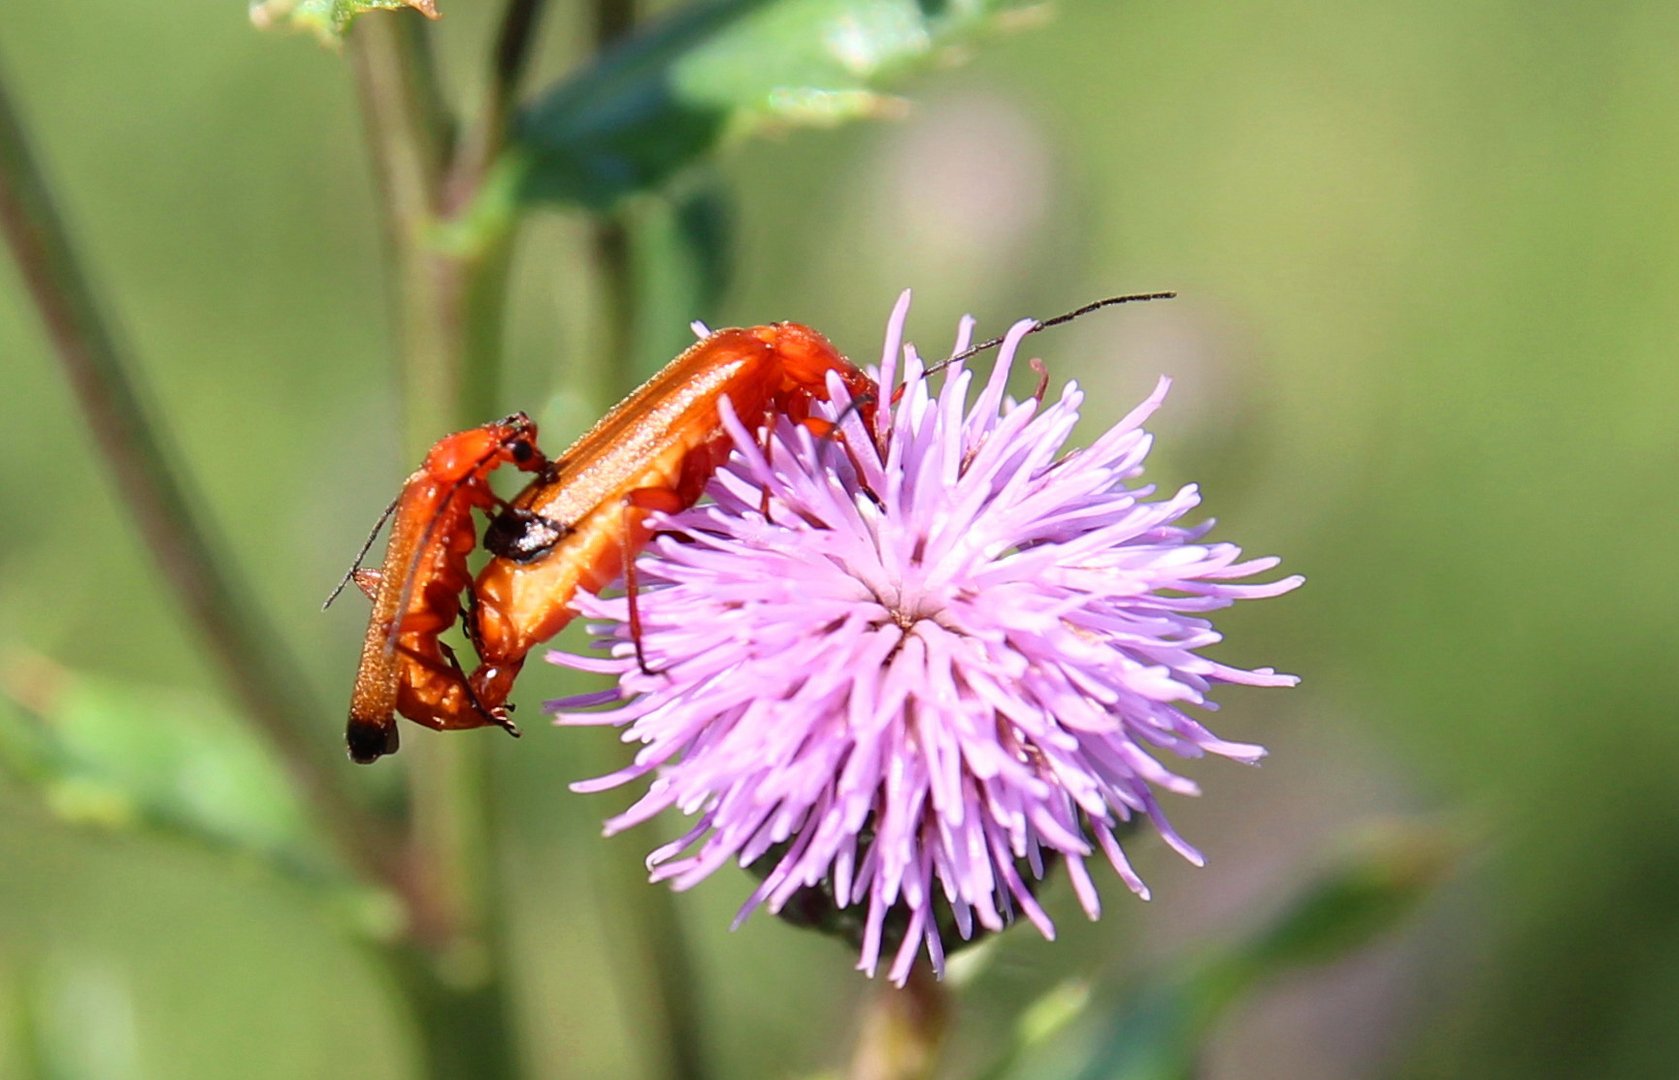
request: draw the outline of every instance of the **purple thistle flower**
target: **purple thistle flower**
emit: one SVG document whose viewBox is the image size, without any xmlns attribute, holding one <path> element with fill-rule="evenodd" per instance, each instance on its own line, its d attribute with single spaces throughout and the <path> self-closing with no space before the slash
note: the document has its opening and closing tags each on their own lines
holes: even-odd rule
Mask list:
<svg viewBox="0 0 1679 1080">
<path fill-rule="evenodd" d="M 935 396 L 913 346 L 903 348 L 905 387 L 898 403 L 883 393 L 872 433 L 833 384 L 843 440 L 819 440 L 783 419 L 767 444 L 724 409 L 736 450 L 707 490 L 714 501 L 670 517 L 637 565 L 642 647 L 652 674 L 640 670 L 629 636 L 625 598 L 580 597 L 583 614 L 613 621 L 610 657 L 550 654 L 555 663 L 617 676 L 619 689 L 551 703 L 556 710 L 618 703 L 606 713 L 558 712 L 559 723 L 620 726 L 641 748 L 628 768 L 572 787 L 587 793 L 654 776 L 644 796 L 605 827 L 611 835 L 673 807 L 697 820 L 685 835 L 648 856 L 652 877 L 685 889 L 732 861 L 764 875 L 735 922 L 763 904 L 775 913 L 813 886 L 862 917 L 860 968 L 871 974 L 902 926 L 889 977 L 902 984 L 922 943 L 935 970 L 942 970 L 945 931 L 999 930 L 1020 911 L 1048 938 L 1054 931 L 1030 884 L 1059 856 L 1088 915 L 1101 909 L 1087 861 L 1103 857 L 1135 894 L 1148 898 L 1117 834 L 1129 822 L 1146 817 L 1168 844 L 1196 866 L 1204 860 L 1167 822 L 1156 793 L 1197 794 L 1196 784 L 1163 766 L 1157 752 L 1257 762 L 1263 748 L 1219 739 L 1182 709 L 1209 708 L 1212 685 L 1292 686 L 1298 679 L 1266 668 L 1242 671 L 1198 654 L 1221 638 L 1204 615 L 1240 600 L 1281 595 L 1302 582 L 1236 583 L 1277 566 L 1277 558 L 1242 559 L 1234 544 L 1201 542 L 1211 524 L 1177 525 L 1200 501 L 1194 485 L 1152 502 L 1153 487 L 1134 486 L 1152 439 L 1140 426 L 1163 401 L 1169 380 L 1090 447 L 1063 452 L 1083 398 L 1072 384 L 1053 402 L 1007 399 L 1004 385 L 1031 320 L 1011 329 L 972 408 L 965 406 L 974 374 L 953 363 Z M 892 386 L 909 296 L 905 293 L 890 319 L 879 381 Z M 954 351 L 968 347 L 973 322 L 964 319 Z"/>
</svg>

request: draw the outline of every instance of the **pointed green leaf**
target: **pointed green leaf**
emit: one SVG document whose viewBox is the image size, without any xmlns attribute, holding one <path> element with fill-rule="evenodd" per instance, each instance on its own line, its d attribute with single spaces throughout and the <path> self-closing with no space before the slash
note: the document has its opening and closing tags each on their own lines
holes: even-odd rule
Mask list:
<svg viewBox="0 0 1679 1080">
<path fill-rule="evenodd" d="M 1374 829 L 1354 839 L 1332 868 L 1292 900 L 1271 923 L 1254 933 L 1232 952 L 1231 965 L 1250 972 L 1256 978 L 1293 968 L 1332 961 L 1359 948 L 1396 925 L 1425 898 L 1453 866 L 1462 842 L 1439 828 L 1396 824 Z"/>
<path fill-rule="evenodd" d="M 207 699 L 131 686 L 66 672 L 38 658 L 8 663 L 0 682 L 0 763 L 40 792 L 46 804 L 60 817 L 75 824 L 113 829 L 155 829 L 256 856 L 287 871 L 314 876 L 329 872 L 329 863 L 281 769 L 251 731 Z"/>
<path fill-rule="evenodd" d="M 142 1076 L 134 1022 L 135 991 L 123 974 L 106 961 L 73 954 L 68 955 L 30 956 L 1 972 L 7 977 L 0 984 L 0 1013 L 7 1021 L 10 1054 L 0 1055 L 0 1075 L 36 1077 L 40 1080 L 120 1080 Z"/>
<path fill-rule="evenodd" d="M 1087 1009 L 1092 1018 L 1075 1038 L 1090 1048 L 1077 1075 L 1081 1080 L 1188 1080 L 1196 1074 L 1203 1043 L 1226 1012 L 1265 980 L 1293 969 L 1338 959 L 1364 947 L 1411 912 L 1453 866 L 1462 841 L 1437 827 L 1410 824 L 1392 826 L 1357 837 L 1322 874 L 1299 890 L 1272 919 L 1240 937 L 1154 975 L 1124 999 L 1107 1008 Z"/>
<path fill-rule="evenodd" d="M 1063 981 L 1031 1003 L 1022 1011 L 1014 1026 L 1013 1036 L 1004 1053 L 991 1063 L 981 1075 L 981 1080 L 999 1080 L 1014 1075 L 1019 1063 L 1031 1053 L 1060 1039 L 1063 1033 L 1084 1015 L 1093 1000 L 1092 986 L 1087 979 L 1081 977 Z"/>
<path fill-rule="evenodd" d="M 433 19 L 440 17 L 434 0 L 252 0 L 249 13 L 253 23 L 263 29 L 283 27 L 313 31 L 324 42 L 336 44 L 356 17 L 368 11 L 412 8 Z"/>
<path fill-rule="evenodd" d="M 1196 1061 L 1214 1018 L 1198 1011 L 1193 980 L 1164 979 L 1144 987 L 1107 1019 L 1104 1029 L 1082 1071 L 1077 1074 L 1079 1080 L 1194 1080 Z"/>
<path fill-rule="evenodd" d="M 515 171 L 519 182 L 500 190 L 522 201 L 555 199 L 603 208 L 632 193 L 651 190 L 725 143 L 765 129 L 828 125 L 896 111 L 898 103 L 885 92 L 908 74 L 929 65 L 1027 5 L 1020 0 L 715 0 L 692 6 L 647 27 L 577 75 L 544 94 L 521 114 L 515 146 L 504 167 Z"/>
</svg>

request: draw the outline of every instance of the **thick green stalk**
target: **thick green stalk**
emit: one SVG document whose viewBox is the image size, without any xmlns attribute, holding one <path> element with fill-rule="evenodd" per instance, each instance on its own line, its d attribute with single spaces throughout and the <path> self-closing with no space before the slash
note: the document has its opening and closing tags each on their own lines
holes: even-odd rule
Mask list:
<svg viewBox="0 0 1679 1080">
<path fill-rule="evenodd" d="M 680 919 L 675 896 L 667 886 L 650 883 L 642 860 L 619 844 L 596 845 L 594 857 L 601 886 L 603 918 L 611 952 L 618 960 L 613 969 L 622 999 L 635 1003 L 637 1025 L 651 1075 L 676 1080 L 704 1080 L 709 1074 L 700 1006 L 704 994 Z M 614 742 L 610 759 L 596 762 L 590 773 L 605 773 L 623 767 Z"/>
<path fill-rule="evenodd" d="M 649 883 L 643 864 L 610 845 L 596 849 L 606 894 L 611 898 L 606 910 L 614 951 L 626 961 L 615 968 L 626 998 L 638 1003 L 638 1018 L 649 1036 L 641 1043 L 654 1058 L 648 1062 L 655 1075 L 675 1080 L 700 1080 L 707 1075 L 698 979 L 676 908 L 677 898 L 668 888 Z M 633 357 L 635 317 L 638 305 L 626 225 L 620 217 L 593 222 L 590 244 L 599 315 L 592 323 L 592 343 L 569 372 L 574 384 L 586 386 L 598 413 L 629 392 L 640 381 Z M 595 771 L 610 772 L 623 766 L 615 754 Z"/>
<path fill-rule="evenodd" d="M 452 431 L 486 420 L 493 401 L 505 252 L 439 244 L 448 216 L 443 197 L 451 176 L 452 127 L 441 110 L 425 28 L 418 20 L 399 16 L 363 19 L 351 34 L 350 49 L 386 225 L 398 346 L 405 456 L 416 462 L 433 441 Z M 432 1076 L 516 1077 L 517 1057 L 507 981 L 494 814 L 485 732 L 412 741 L 409 759 L 412 781 L 410 849 L 418 903 L 410 906 L 415 950 L 397 956 L 398 970 L 417 1015 Z"/>
<path fill-rule="evenodd" d="M 637 1001 L 649 1035 L 643 1044 L 659 1057 L 650 1063 L 659 1075 L 674 1080 L 700 1080 L 708 1075 L 699 1002 L 704 998 L 671 890 L 650 884 L 639 861 L 627 862 L 609 849 L 598 854 L 613 903 L 610 910 L 618 939 L 615 946 L 630 962 L 619 968 L 628 999 Z M 640 382 L 633 352 L 639 306 L 627 219 L 621 215 L 597 218 L 591 228 L 590 249 L 601 314 L 593 323 L 593 347 L 585 351 L 589 358 L 572 373 L 578 384 L 589 387 L 601 412 Z M 635 0 L 594 0 L 593 33 L 597 51 L 604 51 L 633 30 L 637 15 Z"/>
<path fill-rule="evenodd" d="M 492 51 L 483 103 L 474 124 L 466 131 L 449 170 L 442 201 L 444 212 L 452 216 L 468 208 L 505 146 L 519 85 L 530 61 L 546 0 L 508 0 Z"/>
<path fill-rule="evenodd" d="M 595 387 L 603 391 L 606 406 L 631 391 L 640 381 L 633 354 L 636 321 L 639 314 L 636 287 L 632 270 L 628 219 L 621 211 L 599 216 L 591 226 L 591 250 L 597 283 L 601 290 L 603 317 L 596 322 L 597 360 Z M 637 16 L 635 0 L 595 0 L 593 14 L 593 35 L 598 52 L 605 52 L 633 30 Z"/>
<path fill-rule="evenodd" d="M 434 440 L 470 422 L 461 412 L 463 349 L 461 304 L 466 272 L 459 259 L 435 252 L 428 241 L 437 224 L 440 193 L 452 131 L 447 117 L 439 112 L 431 53 L 418 19 L 399 16 L 363 18 L 350 34 L 348 53 L 355 74 L 371 160 L 377 182 L 389 257 L 393 265 L 390 287 L 399 355 L 398 370 L 403 408 L 405 459 L 417 460 Z"/>
</svg>

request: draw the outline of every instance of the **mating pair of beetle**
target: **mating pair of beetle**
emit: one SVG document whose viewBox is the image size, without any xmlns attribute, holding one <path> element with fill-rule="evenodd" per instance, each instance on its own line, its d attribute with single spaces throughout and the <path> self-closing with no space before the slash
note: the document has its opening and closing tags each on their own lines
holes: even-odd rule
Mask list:
<svg viewBox="0 0 1679 1080">
<path fill-rule="evenodd" d="M 782 416 L 809 423 L 811 402 L 828 399 L 827 374 L 834 372 L 871 428 L 879 387 L 817 332 L 796 323 L 715 331 L 689 349 L 607 414 L 560 457 L 550 460 L 536 447 L 536 426 L 522 412 L 437 442 L 386 512 L 393 524 L 381 570 L 354 568 L 349 576 L 374 604 L 349 711 L 346 745 L 353 761 L 367 764 L 399 748 L 396 713 L 438 731 L 499 725 L 517 736 L 506 699 L 530 649 L 558 633 L 575 615 L 569 604 L 579 589 L 597 591 L 633 567 L 633 557 L 648 540 L 647 515 L 692 507 L 731 447 L 718 410 L 725 394 L 742 420 L 755 428 Z M 536 476 L 512 501 L 503 501 L 489 488 L 489 474 L 505 463 Z M 441 636 L 462 615 L 480 664 L 469 675 Z M 477 541 L 472 510 L 497 511 L 483 538 L 492 557 L 474 580 L 467 563 Z"/>
<path fill-rule="evenodd" d="M 692 507 L 731 449 L 718 406 L 726 395 L 743 424 L 764 428 L 780 415 L 824 432 L 831 426 L 812 417 L 812 403 L 829 400 L 828 375 L 836 374 L 867 429 L 872 432 L 880 388 L 817 332 L 794 322 L 716 331 L 690 348 L 612 410 L 558 458 L 548 460 L 536 446 L 536 426 L 522 413 L 447 437 L 436 443 L 386 512 L 393 524 L 381 570 L 354 567 L 327 603 L 352 579 L 374 604 L 349 711 L 346 742 L 352 760 L 367 764 L 398 749 L 397 714 L 439 731 L 498 725 L 517 736 L 507 697 L 530 649 L 558 633 L 576 614 L 570 605 L 578 590 L 598 591 L 624 573 L 629 590 L 632 633 L 639 645 L 632 561 L 648 539 L 647 515 Z M 511 502 L 490 489 L 489 475 L 504 463 L 536 476 Z M 440 635 L 462 618 L 480 664 L 469 674 Z M 490 561 L 472 579 L 467 562 L 477 542 L 472 510 L 498 511 L 483 534 Z M 1113 303 L 1169 298 L 1171 292 L 1111 297 L 1030 327 L 1035 332 Z M 998 338 L 965 349 L 929 371 L 1002 343 Z"/>
</svg>

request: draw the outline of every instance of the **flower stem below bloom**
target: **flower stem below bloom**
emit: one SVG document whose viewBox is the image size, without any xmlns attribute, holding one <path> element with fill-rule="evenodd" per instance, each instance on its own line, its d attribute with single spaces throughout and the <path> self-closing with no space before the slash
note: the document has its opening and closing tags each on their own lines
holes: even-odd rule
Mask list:
<svg viewBox="0 0 1679 1080">
<path fill-rule="evenodd" d="M 902 989 L 887 983 L 877 984 L 866 1002 L 853 1056 L 846 1074 L 849 1080 L 921 1080 L 934 1074 L 951 1012 L 949 993 L 928 964 L 917 963 Z"/>
</svg>

